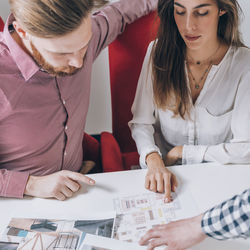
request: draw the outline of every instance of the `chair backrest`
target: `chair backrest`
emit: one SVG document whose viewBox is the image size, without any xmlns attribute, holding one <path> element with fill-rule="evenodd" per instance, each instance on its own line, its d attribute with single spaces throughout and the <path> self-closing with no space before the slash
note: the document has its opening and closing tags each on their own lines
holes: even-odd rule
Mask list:
<svg viewBox="0 0 250 250">
<path fill-rule="evenodd" d="M 109 45 L 110 82 L 111 86 L 112 124 L 113 134 L 117 141 L 122 152 L 131 152 L 136 151 L 136 147 L 131 135 L 128 125 L 128 123 L 132 118 L 131 108 L 134 98 L 138 80 L 147 48 L 150 42 L 155 39 L 158 26 L 158 20 L 154 11 L 146 16 L 143 17 L 131 24 L 127 26 L 125 30 L 114 42 Z"/>
<path fill-rule="evenodd" d="M 0 32 L 3 31 L 4 27 L 4 23 L 1 17 L 0 18 Z"/>
</svg>

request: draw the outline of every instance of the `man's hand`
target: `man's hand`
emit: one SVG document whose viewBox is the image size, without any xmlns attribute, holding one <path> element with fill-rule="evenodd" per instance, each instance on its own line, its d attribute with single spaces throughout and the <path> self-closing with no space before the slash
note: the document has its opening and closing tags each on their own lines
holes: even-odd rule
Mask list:
<svg viewBox="0 0 250 250">
<path fill-rule="evenodd" d="M 195 217 L 183 220 L 178 221 L 163 225 L 159 225 L 150 230 L 142 237 L 140 241 L 140 245 L 145 245 L 149 242 L 147 250 L 153 250 L 155 247 L 164 245 L 168 246 L 166 250 L 185 250 L 190 247 L 200 242 L 206 238 L 206 236 L 203 232 L 201 226 L 201 222 L 203 215 L 200 215 Z"/>
<path fill-rule="evenodd" d="M 183 146 L 177 146 L 175 147 L 170 150 L 166 156 L 166 165 L 169 166 L 173 165 L 180 159 L 182 159 L 182 156 Z"/>
<path fill-rule="evenodd" d="M 52 174 L 45 176 L 30 176 L 28 180 L 24 194 L 37 197 L 44 198 L 55 198 L 59 200 L 65 200 L 65 199 L 73 196 L 73 194 L 79 190 L 81 186 L 81 182 L 85 183 L 89 185 L 94 185 L 96 181 L 79 173 L 65 170 Z"/>
<path fill-rule="evenodd" d="M 165 196 L 164 198 L 165 202 L 169 202 L 172 201 L 171 192 L 172 191 L 174 192 L 177 187 L 177 181 L 175 175 L 172 174 L 165 166 L 163 161 L 160 156 L 157 152 L 153 152 L 146 157 L 147 167 L 148 165 L 148 171 L 145 180 L 145 188 L 150 190 L 154 192 L 158 192 L 162 193 L 165 192 Z"/>
</svg>

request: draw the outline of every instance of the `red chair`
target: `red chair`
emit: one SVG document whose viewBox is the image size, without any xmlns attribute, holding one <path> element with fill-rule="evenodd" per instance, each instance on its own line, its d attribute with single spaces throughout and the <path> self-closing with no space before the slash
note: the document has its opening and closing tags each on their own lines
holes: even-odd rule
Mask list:
<svg viewBox="0 0 250 250">
<path fill-rule="evenodd" d="M 3 31 L 4 27 L 4 23 L 1 17 L 0 18 L 0 32 Z"/>
<path fill-rule="evenodd" d="M 102 165 L 104 173 L 105 172 L 127 170 L 131 169 L 131 165 L 139 165 L 139 156 L 137 152 L 136 146 L 131 136 L 130 130 L 127 123 L 132 119 L 131 107 L 134 99 L 137 83 L 146 51 L 150 42 L 155 39 L 158 26 L 158 24 L 155 11 L 148 15 L 141 18 L 135 22 L 127 26 L 125 31 L 109 46 L 110 81 L 111 87 L 112 119 L 112 129 L 113 133 L 105 132 L 101 133 L 101 145 Z"/>
<path fill-rule="evenodd" d="M 100 153 L 101 155 L 100 147 L 100 143 L 93 137 L 85 133 L 84 135 L 82 144 L 83 148 L 83 160 L 86 161 L 91 161 L 95 162 L 95 166 L 91 171 L 91 173 L 102 172 L 101 162 L 101 158 Z"/>
</svg>

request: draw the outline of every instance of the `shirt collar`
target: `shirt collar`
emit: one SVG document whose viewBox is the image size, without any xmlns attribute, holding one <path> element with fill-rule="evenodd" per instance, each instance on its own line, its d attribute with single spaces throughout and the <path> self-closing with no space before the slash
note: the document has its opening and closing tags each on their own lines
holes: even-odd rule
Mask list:
<svg viewBox="0 0 250 250">
<path fill-rule="evenodd" d="M 16 42 L 12 37 L 9 30 L 9 27 L 15 19 L 12 13 L 8 18 L 4 28 L 4 30 L 3 34 L 7 45 L 10 51 L 10 53 L 13 59 L 17 65 L 21 73 L 25 80 L 26 81 L 28 81 L 34 74 L 38 72 L 40 68 L 39 67 L 31 56 L 26 53 Z"/>
</svg>

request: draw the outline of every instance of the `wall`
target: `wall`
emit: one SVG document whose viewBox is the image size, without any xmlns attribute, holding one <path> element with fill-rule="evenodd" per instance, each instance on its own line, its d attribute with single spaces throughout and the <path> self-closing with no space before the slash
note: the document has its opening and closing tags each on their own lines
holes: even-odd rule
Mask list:
<svg viewBox="0 0 250 250">
<path fill-rule="evenodd" d="M 90 106 L 87 118 L 86 131 L 91 134 L 97 134 L 103 131 L 112 131 L 111 116 L 111 108 L 110 93 L 109 82 L 108 53 L 108 49 L 105 49 L 100 55 L 94 64 L 92 78 L 92 84 Z M 244 13 L 244 18 L 241 24 L 241 29 L 243 36 L 246 45 L 250 46 L 250 34 L 249 30 L 250 16 L 250 0 L 238 0 L 241 6 Z M 0 0 L 0 15 L 5 21 L 9 12 L 9 7 L 8 0 Z"/>
<path fill-rule="evenodd" d="M 4 21 L 6 20 L 8 15 L 10 11 L 8 0 L 0 0 L 0 15 Z"/>
</svg>

